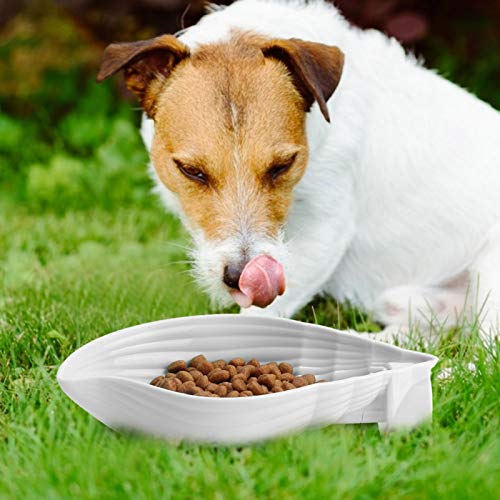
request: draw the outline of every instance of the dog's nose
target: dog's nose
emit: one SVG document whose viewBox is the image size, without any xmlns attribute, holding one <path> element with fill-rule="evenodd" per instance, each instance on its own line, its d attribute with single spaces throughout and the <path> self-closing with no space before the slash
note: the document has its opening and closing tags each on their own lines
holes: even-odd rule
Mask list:
<svg viewBox="0 0 500 500">
<path fill-rule="evenodd" d="M 235 289 L 239 289 L 239 279 L 245 266 L 244 262 L 235 264 L 231 263 L 224 267 L 223 282 L 229 287 Z"/>
</svg>

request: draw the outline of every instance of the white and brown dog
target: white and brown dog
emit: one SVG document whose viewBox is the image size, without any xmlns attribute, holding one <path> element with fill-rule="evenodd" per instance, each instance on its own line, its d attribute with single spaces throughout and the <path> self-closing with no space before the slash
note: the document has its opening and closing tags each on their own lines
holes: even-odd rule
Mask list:
<svg viewBox="0 0 500 500">
<path fill-rule="evenodd" d="M 481 325 L 485 340 L 497 332 L 500 308 L 500 115 L 492 107 L 417 63 L 397 42 L 374 30 L 363 31 L 349 25 L 334 7 L 322 1 L 241 0 L 225 8 L 215 7 L 196 25 L 179 33 L 139 42 L 112 44 L 106 49 L 98 81 L 123 69 L 128 87 L 137 94 L 147 115 L 141 130 L 152 157 L 152 173 L 166 207 L 178 215 L 193 236 L 196 276 L 213 298 L 222 303 L 235 299 L 248 313 L 291 316 L 317 293 L 328 294 L 369 311 L 388 328 L 379 337 L 385 339 L 408 324 L 409 319 L 427 321 L 431 315 L 444 324 L 452 324 L 461 315 L 474 315 L 481 306 Z"/>
</svg>

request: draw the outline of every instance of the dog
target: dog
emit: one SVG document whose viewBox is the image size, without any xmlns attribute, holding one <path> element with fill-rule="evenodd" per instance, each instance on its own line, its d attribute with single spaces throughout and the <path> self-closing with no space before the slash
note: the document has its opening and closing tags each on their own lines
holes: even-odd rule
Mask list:
<svg viewBox="0 0 500 500">
<path fill-rule="evenodd" d="M 491 341 L 498 331 L 500 312 L 500 118 L 497 110 L 427 68 L 394 40 L 375 30 L 364 31 L 350 25 L 335 7 L 323 1 L 240 0 L 227 7 L 209 6 L 209 12 L 195 25 L 178 33 L 138 42 L 112 44 L 106 48 L 97 80 L 101 81 L 122 70 L 129 89 L 137 95 L 145 112 L 141 131 L 152 161 L 151 173 L 166 208 L 177 215 L 193 237 L 194 274 L 216 303 L 239 303 L 243 313 L 291 317 L 317 294 L 329 295 L 342 302 L 347 301 L 369 313 L 386 328 L 376 337 L 390 342 L 397 331 L 404 338 L 410 323 L 430 324 L 432 318 L 445 327 L 480 314 L 480 332 L 485 342 Z"/>
</svg>

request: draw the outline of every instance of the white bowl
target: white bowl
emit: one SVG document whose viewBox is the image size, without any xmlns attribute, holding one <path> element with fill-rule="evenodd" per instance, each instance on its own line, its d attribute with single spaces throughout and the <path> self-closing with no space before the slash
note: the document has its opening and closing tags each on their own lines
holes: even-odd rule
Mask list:
<svg viewBox="0 0 500 500">
<path fill-rule="evenodd" d="M 59 368 L 57 379 L 64 392 L 86 411 L 111 428 L 132 430 L 177 441 L 183 440 L 224 444 L 252 442 L 290 433 L 307 427 L 338 423 L 377 423 L 382 430 L 414 426 L 432 415 L 432 391 L 429 373 L 438 360 L 432 355 L 411 351 L 321 326 L 285 319 L 232 315 L 208 315 L 169 319 L 135 326 L 106 335 L 87 344 L 70 355 Z M 190 359 L 201 352 L 209 359 L 256 358 L 262 362 L 283 361 L 291 363 L 299 374 L 311 373 L 329 382 L 278 393 L 244 398 L 208 398 L 177 393 L 149 385 L 153 378 L 163 373 L 169 363 L 178 359 Z"/>
</svg>

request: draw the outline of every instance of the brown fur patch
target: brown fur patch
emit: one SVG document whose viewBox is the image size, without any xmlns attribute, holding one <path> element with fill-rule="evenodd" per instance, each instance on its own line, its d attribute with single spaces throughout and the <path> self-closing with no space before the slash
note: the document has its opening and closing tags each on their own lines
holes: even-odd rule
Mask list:
<svg viewBox="0 0 500 500">
<path fill-rule="evenodd" d="M 153 163 L 160 178 L 170 190 L 176 193 L 189 220 L 204 231 L 206 238 L 217 239 L 248 232 L 274 237 L 285 219 L 290 206 L 292 189 L 302 176 L 307 162 L 307 149 L 303 100 L 284 65 L 274 58 L 266 58 L 260 49 L 261 38 L 249 35 L 238 35 L 229 42 L 202 46 L 183 64 L 176 69 L 158 96 L 155 119 L 156 132 L 151 153 Z M 174 160 L 203 170 L 209 180 L 208 186 L 186 178 L 179 170 Z M 294 155 L 295 161 L 288 171 L 273 181 L 268 174 L 268 168 Z"/>
</svg>

